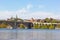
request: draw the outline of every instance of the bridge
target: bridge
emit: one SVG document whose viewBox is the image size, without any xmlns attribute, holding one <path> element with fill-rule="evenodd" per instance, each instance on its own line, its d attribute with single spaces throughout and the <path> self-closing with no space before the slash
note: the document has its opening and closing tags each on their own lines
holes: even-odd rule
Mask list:
<svg viewBox="0 0 60 40">
<path fill-rule="evenodd" d="M 18 25 L 22 24 L 25 25 L 28 29 L 32 29 L 30 28 L 34 25 L 30 22 L 23 22 L 11 21 L 0 21 L 0 24 L 5 23 L 12 26 L 14 30 L 15 29 L 19 26 Z"/>
<path fill-rule="evenodd" d="M 24 22 L 20 21 L 22 22 L 18 21 L 20 22 L 16 21 L 0 21 L 0 24 L 5 23 L 12 26 L 14 28 L 12 29 L 17 29 L 20 24 L 26 25 L 25 26 L 29 29 L 31 29 L 32 28 L 34 24 L 43 25 L 50 25 L 50 24 L 54 25 L 55 28 L 57 24 L 59 24 L 60 26 L 60 23 L 45 23 L 35 22 Z"/>
</svg>

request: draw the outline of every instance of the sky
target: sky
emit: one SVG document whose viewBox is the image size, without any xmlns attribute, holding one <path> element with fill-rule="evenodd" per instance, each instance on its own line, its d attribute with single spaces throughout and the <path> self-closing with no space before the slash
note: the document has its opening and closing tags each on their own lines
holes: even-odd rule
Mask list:
<svg viewBox="0 0 60 40">
<path fill-rule="evenodd" d="M 60 19 L 60 0 L 0 0 L 0 19 L 6 19 L 11 17 L 15 17 L 16 15 L 20 18 L 25 19 L 31 19 L 32 18 L 39 19 L 48 18 L 46 17 L 51 18 Z"/>
</svg>

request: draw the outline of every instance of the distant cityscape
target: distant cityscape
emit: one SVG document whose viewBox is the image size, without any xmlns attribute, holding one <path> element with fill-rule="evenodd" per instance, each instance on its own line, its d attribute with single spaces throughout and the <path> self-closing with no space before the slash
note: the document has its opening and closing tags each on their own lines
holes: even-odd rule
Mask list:
<svg viewBox="0 0 60 40">
<path fill-rule="evenodd" d="M 33 19 L 35 18 L 28 19 L 24 19 L 18 18 L 17 14 L 15 18 L 13 17 L 9 18 L 6 20 L 0 20 L 0 28 L 13 29 L 60 29 L 60 20 L 58 19 L 51 18 L 39 19 Z"/>
</svg>

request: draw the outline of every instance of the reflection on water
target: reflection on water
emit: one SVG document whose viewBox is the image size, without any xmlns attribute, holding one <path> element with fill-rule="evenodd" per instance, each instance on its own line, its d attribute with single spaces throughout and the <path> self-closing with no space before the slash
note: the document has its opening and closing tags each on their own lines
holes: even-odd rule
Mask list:
<svg viewBox="0 0 60 40">
<path fill-rule="evenodd" d="M 5 29 L 0 29 L 0 40 L 60 40 L 60 30 L 43 30 L 37 29 L 39 30 L 33 29 L 25 29 L 27 30 L 19 29 L 21 30 L 17 29 L 11 29 L 13 30 Z"/>
</svg>

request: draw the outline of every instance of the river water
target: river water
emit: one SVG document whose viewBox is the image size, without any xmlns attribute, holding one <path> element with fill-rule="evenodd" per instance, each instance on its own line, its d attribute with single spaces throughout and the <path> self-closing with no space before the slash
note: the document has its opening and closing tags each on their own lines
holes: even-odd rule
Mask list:
<svg viewBox="0 0 60 40">
<path fill-rule="evenodd" d="M 15 29 L 11 30 L 5 29 L 0 29 L 0 40 L 60 40 L 60 30 L 46 30 L 34 29 Z"/>
</svg>

